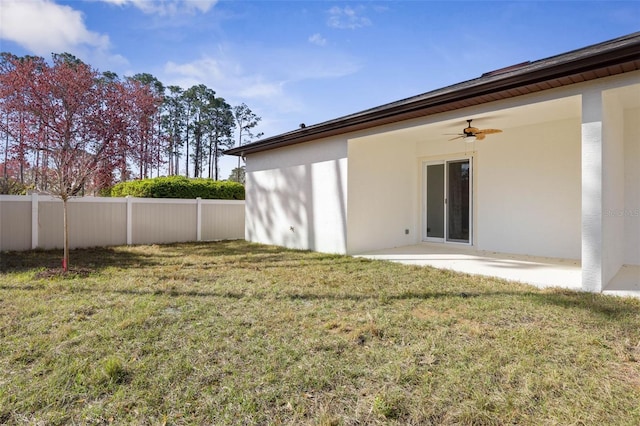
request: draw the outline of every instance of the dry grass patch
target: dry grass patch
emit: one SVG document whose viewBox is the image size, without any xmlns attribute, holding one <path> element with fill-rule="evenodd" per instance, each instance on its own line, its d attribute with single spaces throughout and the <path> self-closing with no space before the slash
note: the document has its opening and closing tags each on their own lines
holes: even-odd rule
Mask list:
<svg viewBox="0 0 640 426">
<path fill-rule="evenodd" d="M 0 424 L 283 424 L 300 425 L 411 424 L 599 424 L 640 425 L 640 301 L 559 290 L 542 290 L 497 280 L 461 275 L 445 271 L 235 242 L 216 243 L 78 250 L 71 254 L 76 267 L 91 273 L 68 276 L 38 275 L 60 263 L 58 252 L 1 253 L 0 266 Z"/>
</svg>

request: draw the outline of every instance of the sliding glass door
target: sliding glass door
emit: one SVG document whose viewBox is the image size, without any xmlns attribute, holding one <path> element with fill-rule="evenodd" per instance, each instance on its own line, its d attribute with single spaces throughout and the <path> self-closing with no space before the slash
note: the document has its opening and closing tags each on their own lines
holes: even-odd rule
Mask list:
<svg viewBox="0 0 640 426">
<path fill-rule="evenodd" d="M 471 184 L 471 165 L 470 158 L 452 161 L 432 162 L 425 164 L 425 187 L 426 191 L 425 202 L 425 240 L 430 241 L 453 242 L 471 244 L 472 207 Z"/>
</svg>

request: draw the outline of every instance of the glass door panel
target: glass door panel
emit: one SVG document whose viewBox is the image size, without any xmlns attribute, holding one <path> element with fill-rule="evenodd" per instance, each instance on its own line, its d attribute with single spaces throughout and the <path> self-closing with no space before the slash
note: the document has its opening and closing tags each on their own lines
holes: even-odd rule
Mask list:
<svg viewBox="0 0 640 426">
<path fill-rule="evenodd" d="M 438 238 L 443 239 L 445 236 L 444 219 L 445 209 L 445 183 L 444 164 L 427 165 L 427 179 L 426 183 L 427 189 L 427 232 L 426 234 L 427 238 Z"/>
<path fill-rule="evenodd" d="M 469 160 L 453 161 L 447 163 L 447 234 L 447 241 L 469 243 L 470 227 L 470 191 Z"/>
<path fill-rule="evenodd" d="M 426 203 L 425 208 L 426 240 L 444 242 L 471 243 L 471 192 L 470 159 L 446 161 L 426 165 L 425 170 Z"/>
</svg>

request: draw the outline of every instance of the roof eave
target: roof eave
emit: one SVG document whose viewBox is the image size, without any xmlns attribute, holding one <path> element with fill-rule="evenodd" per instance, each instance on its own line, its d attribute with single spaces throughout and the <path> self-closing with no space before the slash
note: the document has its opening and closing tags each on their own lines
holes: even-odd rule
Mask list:
<svg viewBox="0 0 640 426">
<path fill-rule="evenodd" d="M 245 155 L 373 127 L 410 118 L 430 115 L 430 111 L 436 107 L 477 98 L 497 92 L 502 92 L 576 75 L 621 64 L 640 61 L 640 32 L 629 37 L 618 39 L 619 43 L 605 49 L 586 48 L 543 60 L 530 63 L 518 69 L 500 74 L 485 76 L 404 100 L 395 102 L 286 133 L 225 151 L 229 155 Z M 510 95 L 503 98 L 515 97 Z"/>
</svg>

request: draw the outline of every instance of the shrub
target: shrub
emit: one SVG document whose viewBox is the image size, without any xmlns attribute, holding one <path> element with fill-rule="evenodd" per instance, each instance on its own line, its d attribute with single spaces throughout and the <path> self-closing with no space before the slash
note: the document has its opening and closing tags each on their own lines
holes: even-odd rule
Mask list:
<svg viewBox="0 0 640 426">
<path fill-rule="evenodd" d="M 211 179 L 199 178 L 190 179 L 183 176 L 169 176 L 128 182 L 124 182 L 117 184 L 111 189 L 110 194 L 113 197 L 121 197 L 130 196 L 144 198 L 171 198 L 192 199 L 196 198 L 209 199 L 217 199 L 242 200 L 246 197 L 244 187 L 241 183 L 226 181 L 215 181 Z"/>
<path fill-rule="evenodd" d="M 17 195 L 23 195 L 27 194 L 27 191 L 30 187 L 14 179 L 8 178 L 0 178 L 0 194 Z"/>
</svg>

